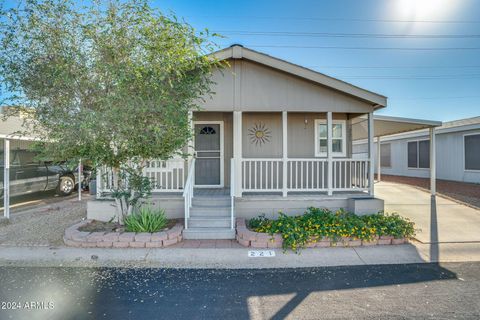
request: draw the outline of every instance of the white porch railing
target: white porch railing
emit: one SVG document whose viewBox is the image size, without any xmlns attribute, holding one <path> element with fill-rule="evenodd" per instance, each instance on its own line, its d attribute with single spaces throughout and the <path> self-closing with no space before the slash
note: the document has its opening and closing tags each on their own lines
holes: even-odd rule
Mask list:
<svg viewBox="0 0 480 320">
<path fill-rule="evenodd" d="M 261 192 L 278 191 L 282 190 L 282 164 L 283 166 L 282 159 L 244 159 L 241 160 L 242 166 L 242 190 L 249 192 Z"/>
<path fill-rule="evenodd" d="M 185 179 L 184 175 L 185 165 L 185 160 L 178 158 L 167 160 L 153 160 L 148 162 L 143 172 L 145 176 L 151 180 L 152 188 L 152 192 L 182 192 L 184 189 Z M 97 170 L 97 197 L 100 198 L 106 193 L 112 192 L 113 186 L 113 176 L 111 168 L 102 167 Z"/>
<path fill-rule="evenodd" d="M 184 201 L 184 208 L 185 218 L 184 222 L 185 226 L 185 229 L 188 229 L 188 220 L 190 216 L 190 210 L 192 206 L 192 199 L 194 194 L 195 176 L 195 159 L 192 159 L 185 184 L 185 188 L 183 193 Z"/>
<path fill-rule="evenodd" d="M 230 171 L 231 169 L 230 178 L 230 186 L 231 206 L 231 229 L 233 230 L 235 227 L 234 208 L 235 202 L 235 185 L 236 181 L 235 176 L 235 162 L 233 158 L 232 158 L 230 162 Z"/>
<path fill-rule="evenodd" d="M 144 171 L 144 175 L 149 178 L 152 182 L 152 192 L 181 192 L 184 188 L 184 181 L 185 159 L 171 159 L 166 161 L 162 160 L 157 160 L 149 161 Z"/>
<path fill-rule="evenodd" d="M 369 186 L 369 160 L 351 159 L 336 159 L 332 161 L 332 166 L 333 180 L 332 187 L 334 191 L 363 191 L 368 190 Z"/>
<path fill-rule="evenodd" d="M 287 191 L 322 191 L 327 190 L 327 159 L 289 159 L 287 162 L 287 174 L 288 176 Z"/>
<path fill-rule="evenodd" d="M 242 176 L 242 192 L 282 192 L 285 180 L 287 192 L 319 192 L 328 191 L 328 159 L 287 159 L 285 163 L 280 159 L 267 159 L 245 158 L 241 160 Z M 343 159 L 332 159 L 332 191 L 366 191 L 369 187 L 369 165 L 370 161 L 367 159 Z M 286 177 L 283 177 L 283 166 L 287 165 Z"/>
</svg>

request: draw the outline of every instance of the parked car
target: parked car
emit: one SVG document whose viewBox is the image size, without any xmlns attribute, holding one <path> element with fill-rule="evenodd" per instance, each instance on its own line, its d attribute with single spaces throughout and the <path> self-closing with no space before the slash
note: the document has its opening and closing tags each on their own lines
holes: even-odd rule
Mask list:
<svg viewBox="0 0 480 320">
<path fill-rule="evenodd" d="M 78 173 L 77 168 L 69 169 L 66 163 L 56 163 L 36 160 L 36 153 L 29 150 L 11 150 L 10 175 L 10 196 L 17 196 L 35 192 L 46 191 L 55 189 L 58 194 L 63 196 L 70 195 L 76 188 L 80 180 L 81 187 L 88 186 L 88 182 L 91 172 L 90 168 L 84 168 L 82 176 L 78 180 Z M 3 198 L 4 170 L 3 155 L 2 153 L 0 162 L 2 169 L 0 172 L 0 193 Z"/>
</svg>

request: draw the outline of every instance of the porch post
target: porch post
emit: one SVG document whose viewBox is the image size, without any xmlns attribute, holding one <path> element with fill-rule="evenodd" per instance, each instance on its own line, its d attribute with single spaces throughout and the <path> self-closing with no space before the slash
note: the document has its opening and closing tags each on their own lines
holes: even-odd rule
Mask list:
<svg viewBox="0 0 480 320">
<path fill-rule="evenodd" d="M 9 219 L 10 209 L 9 202 L 10 192 L 10 188 L 9 184 L 10 180 L 9 176 L 10 164 L 10 140 L 5 138 L 4 141 L 4 183 L 3 187 L 4 205 L 4 217 L 8 219 Z"/>
<path fill-rule="evenodd" d="M 80 157 L 77 170 L 78 178 L 78 201 L 80 201 L 82 200 L 82 196 L 81 192 L 82 190 L 81 186 L 82 182 L 82 162 L 81 158 Z"/>
<path fill-rule="evenodd" d="M 436 145 L 435 132 L 435 127 L 434 129 L 433 127 L 429 129 L 430 133 L 430 186 L 431 196 L 435 196 L 436 194 L 436 148 L 435 143 Z"/>
<path fill-rule="evenodd" d="M 194 152 L 193 139 L 194 135 L 193 118 L 193 112 L 190 110 L 188 113 L 188 118 L 189 128 L 190 132 L 192 135 L 188 142 L 187 146 L 188 160 L 188 164 L 187 173 L 190 166 L 191 162 L 194 157 Z"/>
<path fill-rule="evenodd" d="M 368 117 L 368 130 L 369 152 L 369 195 L 373 197 L 374 195 L 374 156 L 373 152 L 374 142 L 374 129 L 373 112 L 369 112 Z"/>
<path fill-rule="evenodd" d="M 233 153 L 235 168 L 234 176 L 235 180 L 235 197 L 242 197 L 242 155 L 243 157 L 242 150 L 242 111 L 233 111 Z"/>
<path fill-rule="evenodd" d="M 282 179 L 283 183 L 282 192 L 282 196 L 285 197 L 287 196 L 287 185 L 288 181 L 287 174 L 288 150 L 288 137 L 287 133 L 288 119 L 287 111 L 283 111 L 282 114 L 282 170 Z"/>
<path fill-rule="evenodd" d="M 332 123 L 333 121 L 332 112 L 327 112 L 327 181 L 328 195 L 332 195 L 333 193 L 333 177 L 332 175 L 333 171 L 332 164 L 333 166 L 332 157 L 332 149 L 333 151 L 332 142 Z"/>
<path fill-rule="evenodd" d="M 381 180 L 381 138 L 382 137 L 378 136 L 377 141 L 377 181 L 380 182 Z"/>
</svg>

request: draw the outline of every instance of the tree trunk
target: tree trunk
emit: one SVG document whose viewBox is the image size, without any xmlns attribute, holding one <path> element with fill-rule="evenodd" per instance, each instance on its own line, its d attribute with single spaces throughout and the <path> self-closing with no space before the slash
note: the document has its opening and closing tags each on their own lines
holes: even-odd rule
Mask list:
<svg viewBox="0 0 480 320">
<path fill-rule="evenodd" d="M 124 212 L 124 207 L 122 199 L 115 197 L 115 204 L 118 223 L 122 224 L 123 222 Z M 116 167 L 112 169 L 113 186 L 113 190 L 114 190 L 118 191 L 120 186 L 120 169 Z"/>
</svg>

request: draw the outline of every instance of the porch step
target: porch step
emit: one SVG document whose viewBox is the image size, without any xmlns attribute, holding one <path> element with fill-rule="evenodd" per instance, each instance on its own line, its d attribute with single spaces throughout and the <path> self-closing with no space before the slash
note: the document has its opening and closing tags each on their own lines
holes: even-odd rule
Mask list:
<svg viewBox="0 0 480 320">
<path fill-rule="evenodd" d="M 194 196 L 192 200 L 192 203 L 193 207 L 202 207 L 223 206 L 227 206 L 229 207 L 231 203 L 231 198 L 228 196 L 224 197 L 224 196 L 220 197 L 198 196 Z"/>
<path fill-rule="evenodd" d="M 225 228 L 198 228 L 189 228 L 183 231 L 183 238 L 186 239 L 235 239 L 235 229 Z"/>
<path fill-rule="evenodd" d="M 192 206 L 190 210 L 190 216 L 188 219 L 188 229 L 183 230 L 183 237 L 186 239 L 235 239 L 235 229 L 231 230 L 231 199 L 229 195 L 211 193 L 201 194 L 201 192 L 205 192 L 205 190 L 196 191 L 197 192 L 192 199 Z"/>
<path fill-rule="evenodd" d="M 231 213 L 231 207 L 229 206 L 196 206 L 194 204 L 190 210 L 190 218 L 197 217 L 230 217 Z"/>
<path fill-rule="evenodd" d="M 188 219 L 188 227 L 191 228 L 229 228 L 231 225 L 231 218 L 222 216 L 218 217 L 212 217 L 208 216 L 210 217 L 190 217 L 190 219 Z"/>
</svg>

